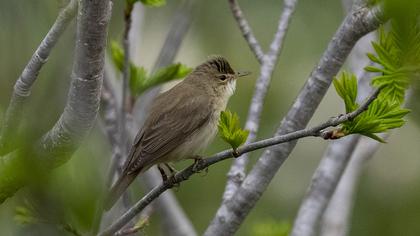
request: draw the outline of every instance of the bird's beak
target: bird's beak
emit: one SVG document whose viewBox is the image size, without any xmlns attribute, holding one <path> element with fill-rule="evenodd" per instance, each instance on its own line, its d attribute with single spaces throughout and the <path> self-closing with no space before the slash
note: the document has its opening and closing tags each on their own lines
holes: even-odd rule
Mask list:
<svg viewBox="0 0 420 236">
<path fill-rule="evenodd" d="M 241 77 L 246 76 L 251 74 L 251 72 L 249 71 L 238 71 L 237 73 L 236 71 L 236 76 L 239 77 Z"/>
</svg>

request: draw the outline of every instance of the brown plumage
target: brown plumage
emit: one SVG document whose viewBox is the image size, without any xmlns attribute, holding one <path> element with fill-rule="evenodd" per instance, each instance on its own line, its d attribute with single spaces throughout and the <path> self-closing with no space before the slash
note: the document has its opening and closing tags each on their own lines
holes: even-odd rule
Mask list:
<svg viewBox="0 0 420 236">
<path fill-rule="evenodd" d="M 220 112 L 225 109 L 229 98 L 235 90 L 237 76 L 224 57 L 217 56 L 210 59 L 196 68 L 188 77 L 168 91 L 159 95 L 153 103 L 149 114 L 142 129 L 138 133 L 130 151 L 122 175 L 112 187 L 106 203 L 106 209 L 110 209 L 139 173 L 143 172 L 155 164 L 176 161 L 183 159 L 195 158 L 196 154 L 206 147 L 216 134 Z"/>
</svg>

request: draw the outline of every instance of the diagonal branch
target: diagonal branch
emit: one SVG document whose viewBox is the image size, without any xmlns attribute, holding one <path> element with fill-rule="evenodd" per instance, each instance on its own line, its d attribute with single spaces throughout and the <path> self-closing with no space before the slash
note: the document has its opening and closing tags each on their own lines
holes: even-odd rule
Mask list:
<svg viewBox="0 0 420 236">
<path fill-rule="evenodd" d="M 236 0 L 228 0 L 232 13 L 239 26 L 239 27 L 251 50 L 252 50 L 260 64 L 263 64 L 264 58 L 264 53 L 258 41 L 255 37 L 249 24 L 244 16 L 242 11 L 239 5 Z"/>
<path fill-rule="evenodd" d="M 235 157 L 234 156 L 233 150 L 225 150 L 191 165 L 168 179 L 158 186 L 153 189 L 148 193 L 114 223 L 99 235 L 104 236 L 112 235 L 120 229 L 152 202 L 164 192 L 169 189 L 186 180 L 191 176 L 207 168 L 212 165 L 227 159 Z M 249 152 L 287 142 L 310 136 L 317 137 L 322 137 L 325 129 L 329 127 L 334 127 L 346 121 L 353 119 L 367 109 L 370 104 L 378 95 L 381 89 L 376 89 L 371 95 L 357 110 L 347 114 L 332 118 L 325 122 L 312 128 L 304 129 L 289 133 L 258 141 L 239 147 L 236 151 L 235 155 L 237 154 L 241 155 Z"/>
<path fill-rule="evenodd" d="M 53 128 L 44 135 L 37 143 L 33 145 L 31 154 L 10 156 L 4 161 L 0 162 L 0 202 L 11 196 L 21 187 L 25 184 L 29 177 L 26 173 L 32 173 L 33 167 L 39 167 L 43 170 L 48 170 L 54 168 L 67 161 L 82 141 L 84 136 L 88 133 L 94 124 L 99 107 L 99 100 L 102 81 L 106 40 L 108 24 L 111 14 L 111 2 L 108 0 L 82 0 L 80 2 L 77 26 L 77 35 L 74 61 L 67 103 L 61 116 Z"/>
<path fill-rule="evenodd" d="M 370 9 L 367 7 L 359 7 L 353 9 L 343 22 L 333 37 L 318 64 L 312 72 L 309 78 L 286 116 L 282 121 L 275 135 L 280 135 L 304 128 L 310 120 L 323 97 L 326 93 L 332 81 L 333 76 L 335 76 L 343 64 L 345 59 L 360 37 L 377 28 L 383 20 L 378 8 Z M 207 229 L 204 235 L 233 235 L 237 230 L 248 214 L 265 191 L 272 179 L 295 146 L 297 142 L 290 142 L 279 145 L 277 145 L 266 150 L 257 162 L 233 197 L 219 208 L 214 219 Z"/>
<path fill-rule="evenodd" d="M 43 66 L 46 62 L 52 50 L 60 37 L 73 18 L 77 8 L 77 0 L 71 0 L 67 6 L 61 11 L 53 25 L 38 47 L 15 84 L 13 93 L 3 121 L 0 133 L 0 156 L 8 153 L 12 151 L 16 148 L 14 138 L 13 132 L 15 134 L 22 117 L 25 103 L 30 94 L 32 86 L 36 80 L 39 73 Z"/>
<path fill-rule="evenodd" d="M 245 125 L 245 129 L 249 130 L 249 135 L 247 141 L 249 143 L 255 140 L 259 126 L 261 114 L 264 102 L 271 80 L 273 72 L 279 57 L 287 30 L 297 2 L 297 0 L 285 0 L 283 10 L 279 20 L 278 27 L 268 52 L 263 58 L 259 77 L 256 83 L 254 92 L 248 114 L 247 120 Z M 242 183 L 245 177 L 245 172 L 249 157 L 246 153 L 243 157 L 234 161 L 228 173 L 228 179 L 223 197 L 223 201 L 226 201 L 230 199 Z M 242 15 L 239 16 L 242 18 L 236 18 L 245 36 L 245 31 L 241 25 L 241 19 L 246 22 Z M 240 9 L 235 0 L 229 2 Z M 252 45 L 251 39 L 246 38 L 250 45 Z"/>
</svg>

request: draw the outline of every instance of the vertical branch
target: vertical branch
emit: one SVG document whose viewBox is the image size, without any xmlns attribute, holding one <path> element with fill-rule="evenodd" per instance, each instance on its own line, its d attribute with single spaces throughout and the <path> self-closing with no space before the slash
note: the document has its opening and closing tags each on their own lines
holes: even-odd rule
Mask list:
<svg viewBox="0 0 420 236">
<path fill-rule="evenodd" d="M 121 151 L 121 156 L 125 157 L 127 154 L 127 149 L 126 126 L 126 115 L 129 111 L 131 106 L 132 105 L 128 103 L 131 101 L 129 93 L 130 68 L 130 49 L 129 34 L 132 22 L 131 17 L 133 6 L 133 4 L 126 1 L 126 7 L 124 13 L 124 19 L 125 25 L 123 37 L 123 41 L 124 59 L 123 67 L 122 90 L 122 96 L 119 115 L 119 123 L 120 143 L 119 148 Z"/>
<path fill-rule="evenodd" d="M 76 47 L 70 87 L 68 95 L 67 103 L 62 114 L 56 124 L 32 147 L 33 154 L 26 159 L 26 155 L 18 155 L 10 156 L 7 161 L 0 162 L 0 202 L 14 194 L 20 187 L 24 185 L 28 172 L 33 170 L 34 166 L 28 165 L 13 165 L 17 163 L 20 164 L 30 161 L 38 167 L 47 170 L 58 166 L 67 161 L 94 124 L 99 107 L 99 99 L 102 81 L 106 40 L 108 24 L 111 14 L 111 2 L 108 0 L 81 0 L 79 8 Z"/>
<path fill-rule="evenodd" d="M 312 179 L 312 181 L 304 200 L 301 205 L 291 233 L 292 236 L 305 236 L 316 235 L 317 225 L 319 219 L 320 219 L 324 209 L 326 208 L 330 198 L 334 191 L 340 179 L 341 175 L 350 159 L 351 155 L 349 155 L 354 149 L 359 140 L 357 136 L 352 137 L 348 137 L 335 141 L 334 140 L 335 145 L 330 145 L 316 171 Z"/>
<path fill-rule="evenodd" d="M 74 17 L 77 7 L 77 0 L 71 0 L 68 4 L 59 14 L 53 25 L 34 53 L 15 84 L 13 93 L 2 124 L 0 132 L 0 156 L 8 153 L 16 148 L 12 146 L 16 143 L 13 133 L 17 133 L 18 127 L 23 115 L 24 105 L 30 94 L 32 86 L 36 80 L 39 73 L 57 42 L 64 31 Z"/>
<path fill-rule="evenodd" d="M 300 129 L 306 126 L 321 101 L 332 81 L 333 76 L 337 74 L 344 61 L 359 38 L 371 31 L 377 28 L 382 21 L 379 9 L 370 9 L 366 7 L 360 7 L 353 9 L 345 19 L 332 39 L 323 55 L 286 116 L 282 121 L 275 135 L 280 135 Z M 272 179 L 295 146 L 297 141 L 293 141 L 271 147 L 263 153 L 233 197 L 228 201 L 221 205 L 217 212 L 215 217 L 207 229 L 204 235 L 231 235 L 235 233 L 247 215 L 254 206 L 268 186 Z"/>
<path fill-rule="evenodd" d="M 259 58 L 261 52 L 261 49 L 241 11 L 236 1 L 237 0 L 229 0 L 230 6 L 244 36 L 251 48 L 254 49 L 254 53 L 261 64 L 260 73 L 259 77 L 257 81 L 249 110 L 245 128 L 250 131 L 247 141 L 249 143 L 255 140 L 259 126 L 261 114 L 264 102 L 271 80 L 274 69 L 277 63 L 278 59 L 290 21 L 297 3 L 297 0 L 284 0 L 283 9 L 279 21 L 276 33 L 273 40 L 270 45 L 270 48 L 267 54 L 262 54 L 262 59 Z M 228 180 L 223 197 L 223 201 L 229 200 L 241 184 L 245 177 L 245 172 L 249 157 L 250 155 L 246 154 L 239 158 L 235 159 L 228 173 Z"/>
</svg>

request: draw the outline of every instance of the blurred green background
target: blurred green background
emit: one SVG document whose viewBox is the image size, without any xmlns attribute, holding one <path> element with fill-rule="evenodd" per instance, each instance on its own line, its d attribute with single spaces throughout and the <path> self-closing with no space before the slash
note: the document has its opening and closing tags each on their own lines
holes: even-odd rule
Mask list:
<svg viewBox="0 0 420 236">
<path fill-rule="evenodd" d="M 350 235 L 364 236 L 377 235 L 420 235 L 420 157 L 418 159 L 420 136 L 415 116 L 406 125 L 393 133 L 388 144 L 384 144 L 365 168 L 357 194 Z M 23 189 L 0 206 L 0 235 L 67 235 L 64 231 L 51 224 L 37 224 L 21 225 L 14 219 L 16 206 L 30 205 L 47 219 L 70 224 L 82 232 L 89 232 L 94 214 L 94 207 L 102 193 L 110 154 L 109 144 L 97 126 L 69 162 L 53 171 L 50 175 Z M 302 0 L 298 5 L 280 57 L 264 107 L 259 138 L 265 138 L 271 136 L 310 73 L 344 16 L 340 0 Z M 259 66 L 243 38 L 232 17 L 226 0 L 202 1 L 197 3 L 193 24 L 175 60 L 194 67 L 213 54 L 223 55 L 229 59 L 234 68 L 252 70 L 254 75 L 241 81 L 229 104 L 229 109 L 238 113 L 244 123 Z M 59 10 L 66 3 L 61 1 L 0 0 L 0 118 L 7 107 L 14 83 L 34 51 L 53 23 Z M 328 143 L 320 139 L 308 138 L 300 141 L 290 157 L 284 164 L 261 199 L 243 224 L 237 235 L 250 236 L 261 232 L 267 222 L 272 225 L 293 220 L 311 177 Z M 37 138 L 50 129 L 61 114 L 66 98 L 69 83 L 75 35 L 75 25 L 74 20 L 54 49 L 50 58 L 40 74 L 34 87 L 23 126 L 29 140 Z M 206 177 L 198 175 L 183 183 L 175 192 L 180 202 L 199 233 L 203 232 L 219 206 L 231 160 L 210 167 Z M 157 57 L 180 0 L 168 2 L 163 8 L 146 8 L 138 58 L 143 66 L 150 69 Z M 283 1 L 275 0 L 256 1 L 240 0 L 241 6 L 263 48 L 267 48 L 276 29 Z M 343 112 L 344 107 L 335 92 L 331 89 L 310 123 L 315 124 L 330 117 Z M 123 1 L 115 1 L 112 20 L 110 26 L 109 39 L 120 40 L 123 32 Z M 146 235 L 159 235 L 158 217 L 154 216 L 146 230 Z M 229 147 L 217 137 L 206 153 L 211 154 Z M 253 161 L 258 157 L 261 151 L 252 153 Z M 180 167 L 190 163 L 186 160 Z"/>
</svg>

